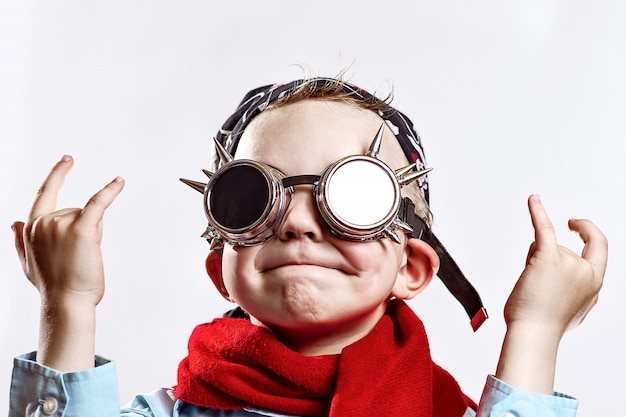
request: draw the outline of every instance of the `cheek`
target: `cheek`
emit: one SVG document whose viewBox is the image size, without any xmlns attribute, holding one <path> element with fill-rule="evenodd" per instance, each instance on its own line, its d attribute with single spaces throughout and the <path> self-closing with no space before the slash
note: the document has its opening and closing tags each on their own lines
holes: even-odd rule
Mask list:
<svg viewBox="0 0 626 417">
<path fill-rule="evenodd" d="M 223 281 L 226 288 L 232 296 L 236 296 L 236 294 L 242 290 L 241 286 L 245 284 L 246 280 L 245 277 L 249 276 L 253 271 L 255 252 L 256 247 L 238 247 L 234 248 L 229 245 L 225 245 L 222 259 L 222 269 Z"/>
<path fill-rule="evenodd" d="M 355 270 L 357 272 L 366 273 L 386 273 L 395 275 L 402 262 L 403 257 L 403 253 L 402 249 L 404 245 L 392 242 L 388 239 L 369 242 L 346 242 L 341 250 L 345 258 Z"/>
</svg>

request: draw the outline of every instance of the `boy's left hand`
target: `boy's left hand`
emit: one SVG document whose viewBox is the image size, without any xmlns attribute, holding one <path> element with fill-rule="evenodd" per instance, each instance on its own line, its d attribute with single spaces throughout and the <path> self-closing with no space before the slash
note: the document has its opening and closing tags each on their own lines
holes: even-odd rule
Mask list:
<svg viewBox="0 0 626 417">
<path fill-rule="evenodd" d="M 585 245 L 580 256 L 567 248 L 558 245 L 553 226 L 538 196 L 533 194 L 528 201 L 532 223 L 535 230 L 535 240 L 530 247 L 525 268 L 507 302 L 505 308 L 505 319 L 508 327 L 522 324 L 526 327 L 539 326 L 544 329 L 549 328 L 557 334 L 559 338 L 568 330 L 580 324 L 597 301 L 606 268 L 608 248 L 607 240 L 601 231 L 589 220 L 577 219 L 569 219 L 569 229 L 578 233 Z"/>
<path fill-rule="evenodd" d="M 585 245 L 580 256 L 565 247 L 558 245 L 553 226 L 538 197 L 534 195 L 527 200 L 536 239 L 530 247 L 525 268 L 515 286 L 505 306 L 504 314 L 507 328 L 495 377 L 518 389 L 552 395 L 555 375 L 558 348 L 563 335 L 567 330 L 580 324 L 595 304 L 602 284 L 606 266 L 608 248 L 606 238 L 594 224 L 587 220 L 569 220 L 569 228 L 579 234 Z"/>
</svg>

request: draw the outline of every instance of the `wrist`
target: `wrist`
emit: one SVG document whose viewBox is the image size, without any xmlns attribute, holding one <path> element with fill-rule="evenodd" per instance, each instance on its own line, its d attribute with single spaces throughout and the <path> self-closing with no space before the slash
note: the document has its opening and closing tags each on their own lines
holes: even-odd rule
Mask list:
<svg viewBox="0 0 626 417">
<path fill-rule="evenodd" d="M 94 366 L 95 346 L 95 305 L 91 302 L 71 297 L 43 297 L 41 305 L 40 328 L 37 362 L 62 372 L 69 372 L 89 369 Z"/>
<path fill-rule="evenodd" d="M 501 354 L 496 373 L 496 377 L 519 390 L 537 392 L 552 395 L 554 391 L 553 387 L 558 349 L 563 332 L 561 326 L 546 322 L 535 322 L 513 321 L 508 323 Z"/>
<path fill-rule="evenodd" d="M 558 345 L 564 333 L 564 326 L 558 323 L 545 320 L 509 320 L 507 323 L 507 327 L 506 334 L 527 340 L 531 340 L 538 345 L 551 346 L 555 344 Z"/>
</svg>

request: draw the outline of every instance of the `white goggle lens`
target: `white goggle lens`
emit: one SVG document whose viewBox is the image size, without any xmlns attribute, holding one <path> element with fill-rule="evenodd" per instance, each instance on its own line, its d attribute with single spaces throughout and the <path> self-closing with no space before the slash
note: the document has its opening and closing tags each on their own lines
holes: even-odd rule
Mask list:
<svg viewBox="0 0 626 417">
<path fill-rule="evenodd" d="M 328 205 L 335 216 L 354 227 L 368 228 L 385 220 L 394 208 L 394 203 L 396 199 L 394 181 L 387 172 L 377 165 L 365 160 L 354 160 L 337 168 L 328 182 L 326 196 L 328 200 Z"/>
</svg>

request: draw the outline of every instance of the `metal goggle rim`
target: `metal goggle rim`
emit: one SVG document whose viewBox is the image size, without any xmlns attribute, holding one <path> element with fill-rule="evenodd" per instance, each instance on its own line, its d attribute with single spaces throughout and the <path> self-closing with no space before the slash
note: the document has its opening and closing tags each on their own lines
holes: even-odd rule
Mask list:
<svg viewBox="0 0 626 417">
<path fill-rule="evenodd" d="M 400 186 L 393 171 L 378 159 L 363 155 L 353 155 L 340 160 L 325 169 L 321 175 L 303 175 L 287 177 L 275 168 L 253 160 L 234 160 L 221 167 L 211 178 L 205 189 L 204 198 L 205 213 L 209 221 L 209 226 L 224 240 L 233 244 L 249 246 L 261 243 L 273 236 L 275 229 L 280 223 L 290 202 L 293 191 L 293 186 L 303 184 L 313 184 L 314 199 L 322 217 L 335 235 L 348 240 L 370 240 L 392 235 L 392 239 L 399 241 L 393 230 L 400 227 L 400 221 L 396 218 L 400 201 Z M 380 172 L 385 176 L 386 195 L 390 201 L 385 202 L 383 213 L 379 213 L 373 220 L 368 222 L 358 221 L 343 209 L 337 198 L 337 191 L 333 191 L 333 180 L 341 174 L 343 168 L 354 166 L 360 162 L 376 168 L 379 176 Z M 264 182 L 259 198 L 267 198 L 262 209 L 256 210 L 260 214 L 253 221 L 240 227 L 228 227 L 217 217 L 222 217 L 223 208 L 215 207 L 219 203 L 220 195 L 215 195 L 215 188 L 219 188 L 220 181 L 231 171 L 243 167 L 254 169 Z M 209 231 L 207 238 L 217 238 Z M 411 232 L 410 227 L 404 226 L 405 232 Z M 379 194 L 374 191 L 373 195 Z"/>
</svg>

